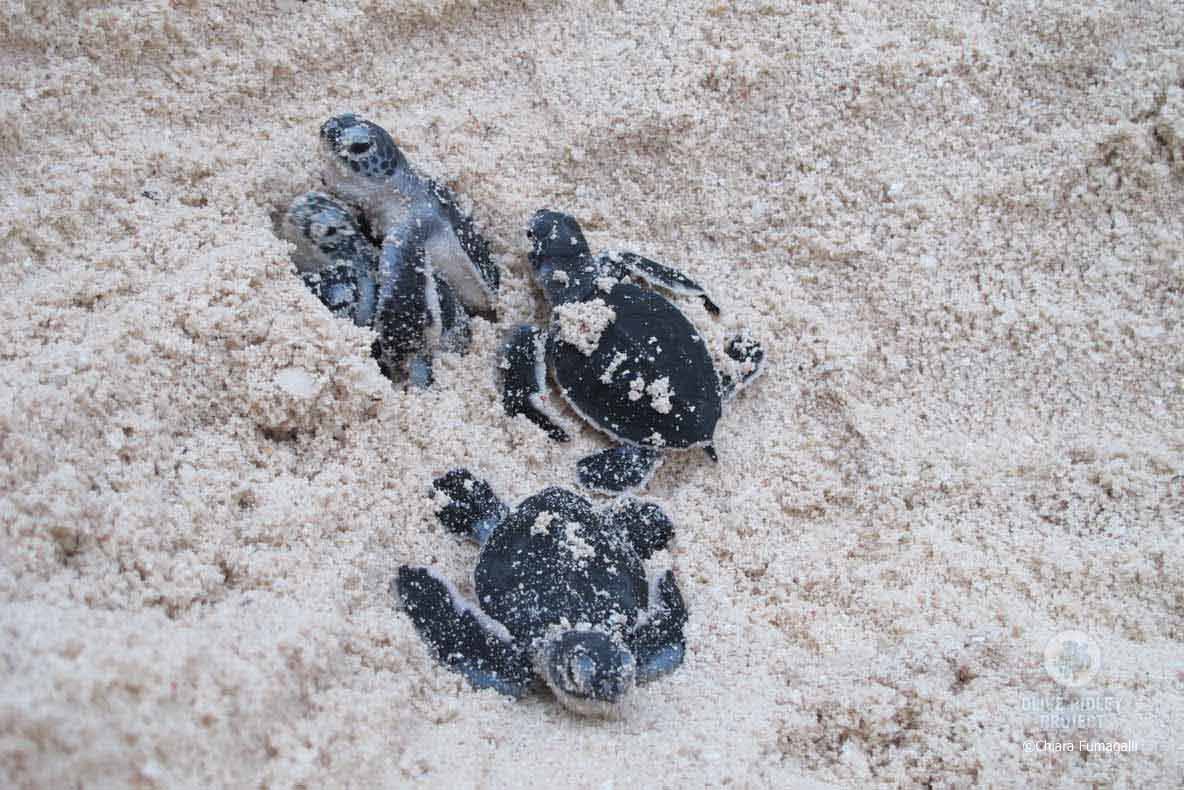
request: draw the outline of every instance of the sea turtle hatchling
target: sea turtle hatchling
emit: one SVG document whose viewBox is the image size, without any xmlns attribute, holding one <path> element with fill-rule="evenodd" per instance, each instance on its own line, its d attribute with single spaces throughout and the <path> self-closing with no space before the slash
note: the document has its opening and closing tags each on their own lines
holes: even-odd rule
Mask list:
<svg viewBox="0 0 1184 790">
<path fill-rule="evenodd" d="M 633 277 L 672 292 L 699 297 L 713 315 L 720 311 L 698 284 L 674 270 L 633 253 L 606 253 L 593 257 L 577 221 L 569 215 L 543 209 L 532 217 L 527 233 L 532 243 L 530 266 L 553 311 L 548 331 L 524 324 L 512 331 L 503 347 L 500 361 L 503 407 L 510 416 L 522 414 L 560 442 L 568 438 L 546 403 L 546 374 L 549 367 L 564 400 L 586 421 L 620 444 L 579 461 L 578 478 L 585 487 L 615 493 L 642 487 L 657 468 L 661 451 L 702 447 L 714 461 L 718 458 L 711 443 L 723 403 L 759 375 L 765 354 L 758 344 L 741 336 L 731 338 L 723 350 L 736 365 L 736 376 L 716 372 L 703 337 L 680 310 L 663 296 L 627 280 Z"/>
<path fill-rule="evenodd" d="M 500 273 L 489 253 L 488 244 L 449 188 L 416 172 L 385 129 L 350 112 L 329 118 L 320 128 L 323 184 L 330 194 L 310 193 L 297 198 L 287 214 L 285 235 L 297 245 L 296 262 L 311 287 L 336 313 L 350 315 L 356 321 L 369 315 L 378 336 L 374 351 L 385 374 L 397 379 L 409 367 L 412 381 L 425 385 L 431 382 L 431 354 L 437 346 L 466 348 L 469 313 L 493 314 Z M 373 307 L 349 305 L 351 291 L 362 301 L 372 300 Z M 332 236 L 345 230 L 350 242 Z M 381 249 L 369 242 L 368 236 L 380 241 Z M 450 331 L 450 324 L 465 328 Z M 340 216 L 343 207 L 350 217 Z"/>
<path fill-rule="evenodd" d="M 376 282 L 378 250 L 362 233 L 350 209 L 330 196 L 319 192 L 308 192 L 294 200 L 285 215 L 281 227 L 281 234 L 296 247 L 291 259 L 305 283 L 336 316 L 348 318 L 359 326 L 370 326 L 373 320 L 377 290 Z"/>
<path fill-rule="evenodd" d="M 444 498 L 437 517 L 448 530 L 471 538 L 481 546 L 474 574 L 475 601 L 466 601 L 451 583 L 429 567 L 401 566 L 392 587 L 419 634 L 442 664 L 466 676 L 475 688 L 492 688 L 512 697 L 524 696 L 540 677 L 566 707 L 587 715 L 617 715 L 634 684 L 648 682 L 675 670 L 684 660 L 686 609 L 670 569 L 648 580 L 643 562 L 666 545 L 674 533 L 672 524 L 657 505 L 626 498 L 599 512 L 584 498 L 556 486 L 530 497 L 511 510 L 495 496 L 488 484 L 459 468 L 434 481 L 434 490 Z"/>
</svg>

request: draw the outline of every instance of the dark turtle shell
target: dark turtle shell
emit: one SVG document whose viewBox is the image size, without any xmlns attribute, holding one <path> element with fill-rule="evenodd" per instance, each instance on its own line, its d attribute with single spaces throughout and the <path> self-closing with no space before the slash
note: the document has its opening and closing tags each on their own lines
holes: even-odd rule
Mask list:
<svg viewBox="0 0 1184 790">
<path fill-rule="evenodd" d="M 681 311 L 661 295 L 631 284 L 617 283 L 608 294 L 596 293 L 617 316 L 602 332 L 596 349 L 588 356 L 577 347 L 556 338 L 551 340 L 550 361 L 564 396 L 580 414 L 621 441 L 648 446 L 683 449 L 710 442 L 721 413 L 720 383 L 704 339 Z M 668 403 L 663 396 L 663 390 L 669 393 Z"/>
<path fill-rule="evenodd" d="M 570 627 L 582 622 L 624 633 L 636 623 L 638 612 L 647 606 L 647 588 L 642 560 L 620 532 L 608 528 L 587 500 L 561 488 L 550 488 L 523 501 L 492 533 L 482 548 L 475 572 L 475 584 L 478 601 L 483 611 L 504 625 L 516 639 L 527 642 L 543 635 L 548 627 L 566 620 Z"/>
</svg>

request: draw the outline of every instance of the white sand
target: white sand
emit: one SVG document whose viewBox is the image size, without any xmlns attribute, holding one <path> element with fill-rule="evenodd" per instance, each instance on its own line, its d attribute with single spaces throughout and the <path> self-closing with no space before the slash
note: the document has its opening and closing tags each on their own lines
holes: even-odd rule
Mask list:
<svg viewBox="0 0 1184 790">
<path fill-rule="evenodd" d="M 1184 775 L 1184 559 L 1184 16 L 1175 2 L 923 3 L 622 3 L 382 2 L 7 2 L 0 5 L 0 785 L 7 787 L 156 787 L 497 786 L 1028 785 L 1164 786 Z M 692 299 L 685 308 L 713 345 L 743 326 L 769 346 L 771 370 L 730 408 L 717 433 L 718 467 L 695 452 L 666 462 L 648 490 L 678 524 L 673 562 L 691 611 L 688 661 L 675 675 L 641 689 L 630 717 L 612 724 L 576 719 L 545 695 L 515 704 L 436 667 L 386 589 L 400 561 L 430 562 L 462 582 L 476 554 L 436 526 L 424 493 L 433 475 L 466 464 L 511 500 L 573 480 L 575 459 L 604 443 L 588 429 L 561 447 L 528 422 L 503 417 L 492 380 L 492 354 L 506 325 L 543 315 L 526 269 L 524 223 L 542 205 L 572 211 L 596 248 L 636 249 L 704 282 L 724 313 L 715 321 Z M 499 327 L 479 321 L 472 355 L 442 357 L 431 392 L 393 390 L 368 356 L 368 333 L 331 318 L 295 276 L 271 219 L 313 179 L 318 123 L 350 108 L 387 126 L 415 163 L 467 195 L 506 269 Z M 1090 684 L 1063 690 L 1041 665 L 1050 637 L 1083 630 L 1102 658 Z M 1118 706 L 1082 728 L 1058 729 L 1036 708 L 1058 698 Z M 1024 743 L 1134 740 L 1134 754 L 1025 753 Z"/>
</svg>

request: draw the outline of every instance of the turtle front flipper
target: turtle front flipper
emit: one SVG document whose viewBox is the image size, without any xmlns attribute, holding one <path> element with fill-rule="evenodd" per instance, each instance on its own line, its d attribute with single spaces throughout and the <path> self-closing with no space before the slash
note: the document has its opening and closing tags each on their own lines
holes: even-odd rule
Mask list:
<svg viewBox="0 0 1184 790">
<path fill-rule="evenodd" d="M 499 365 L 501 377 L 503 407 L 506 414 L 512 417 L 521 414 L 546 432 L 554 441 L 567 442 L 569 437 L 557 423 L 557 416 L 546 406 L 546 361 L 545 338 L 539 329 L 531 325 L 521 325 L 512 331 L 502 346 Z"/>
<path fill-rule="evenodd" d="M 583 487 L 611 493 L 622 493 L 642 487 L 650 480 L 660 464 L 662 456 L 657 450 L 632 445 L 620 445 L 585 457 L 577 463 L 578 478 Z"/>
<path fill-rule="evenodd" d="M 434 198 L 447 226 L 472 265 L 466 268 L 460 261 L 451 273 L 457 283 L 462 296 L 468 295 L 467 306 L 496 320 L 495 301 L 500 283 L 500 271 L 490 254 L 490 245 L 480 233 L 472 217 L 460 208 L 456 195 L 447 186 L 435 181 L 427 181 L 428 191 Z"/>
<path fill-rule="evenodd" d="M 724 352 L 734 364 L 736 376 L 726 373 L 720 374 L 720 393 L 722 399 L 730 399 L 755 380 L 764 370 L 765 354 L 761 345 L 756 341 L 743 335 L 736 335 L 729 340 L 724 348 Z"/>
<path fill-rule="evenodd" d="M 443 526 L 451 532 L 467 537 L 483 545 L 493 530 L 509 514 L 509 509 L 494 493 L 487 482 L 475 478 L 467 469 L 454 469 L 432 482 L 434 491 L 448 499 L 437 511 L 437 516 Z"/>
<path fill-rule="evenodd" d="M 697 283 L 680 272 L 676 270 L 634 253 L 626 252 L 606 252 L 598 256 L 597 260 L 603 270 L 609 273 L 622 271 L 640 278 L 676 294 L 700 297 L 708 311 L 715 315 L 719 315 L 720 309 L 706 294 L 704 289 Z"/>
<path fill-rule="evenodd" d="M 631 498 L 623 498 L 603 514 L 608 526 L 627 535 L 631 544 L 642 559 L 647 559 L 655 552 L 665 548 L 673 536 L 674 530 L 673 523 L 658 505 Z"/>
<path fill-rule="evenodd" d="M 683 630 L 689 616 L 671 570 L 666 570 L 655 584 L 651 579 L 650 588 L 650 603 L 641 623 L 628 637 L 627 642 L 636 660 L 636 677 L 638 683 L 646 683 L 671 672 L 681 665 L 685 654 L 685 642 Z"/>
<path fill-rule="evenodd" d="M 528 659 L 517 649 L 509 632 L 501 625 L 460 596 L 451 583 L 427 567 L 401 566 L 393 586 L 399 600 L 415 626 L 416 630 L 438 660 L 450 669 L 464 675 L 476 689 L 492 688 L 507 696 L 520 697 L 526 694 L 534 678 Z"/>
<path fill-rule="evenodd" d="M 428 345 L 429 335 L 439 332 L 439 302 L 434 279 L 423 248 L 412 241 L 389 237 L 384 241 L 379 262 L 379 289 L 374 325 L 378 337 L 373 350 L 384 375 L 395 380 L 404 378 L 407 361 L 424 351 Z"/>
</svg>

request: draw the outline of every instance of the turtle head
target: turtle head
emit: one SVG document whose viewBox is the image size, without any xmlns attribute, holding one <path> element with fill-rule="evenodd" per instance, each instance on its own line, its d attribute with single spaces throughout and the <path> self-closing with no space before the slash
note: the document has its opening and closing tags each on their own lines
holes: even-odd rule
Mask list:
<svg viewBox="0 0 1184 790">
<path fill-rule="evenodd" d="M 350 209 L 325 193 L 308 192 L 295 199 L 284 216 L 282 230 L 284 237 L 296 245 L 297 249 L 294 259 L 299 270 L 303 272 L 316 270 L 333 262 L 353 255 L 360 230 Z"/>
<path fill-rule="evenodd" d="M 533 275 L 543 288 L 552 303 L 564 302 L 583 290 L 585 282 L 591 280 L 585 275 L 590 271 L 589 248 L 576 219 L 570 215 L 542 208 L 535 213 L 527 227 L 526 233 L 532 247 L 529 257 Z"/>
<path fill-rule="evenodd" d="M 323 123 L 320 129 L 322 155 L 325 162 L 323 174 L 325 185 L 337 194 L 354 203 L 365 204 L 377 185 L 385 183 L 405 163 L 405 159 L 390 136 L 383 128 L 352 113 L 346 113 L 332 117 Z"/>
<path fill-rule="evenodd" d="M 568 708 L 585 715 L 614 716 L 619 710 L 620 705 L 636 682 L 636 663 L 631 651 L 607 634 L 592 630 L 575 629 L 556 632 L 545 641 L 538 658 L 539 672 L 560 701 Z"/>
</svg>

